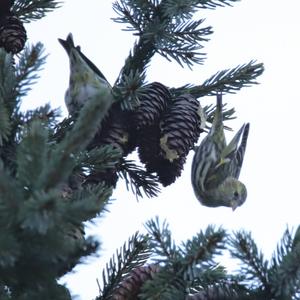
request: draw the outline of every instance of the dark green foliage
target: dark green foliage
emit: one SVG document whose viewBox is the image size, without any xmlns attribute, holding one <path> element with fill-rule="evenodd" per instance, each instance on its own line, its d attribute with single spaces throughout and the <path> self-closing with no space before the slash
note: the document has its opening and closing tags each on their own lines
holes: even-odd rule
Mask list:
<svg viewBox="0 0 300 300">
<path fill-rule="evenodd" d="M 143 84 L 145 80 L 145 73 L 137 71 L 129 71 L 129 74 L 124 74 L 122 80 L 115 84 L 113 91 L 115 98 L 121 102 L 120 107 L 124 110 L 134 110 L 139 106 L 140 102 L 140 97 L 142 97 L 145 91 Z"/>
<path fill-rule="evenodd" d="M 70 299 L 70 295 L 66 288 L 57 284 L 56 280 L 68 272 L 86 256 L 93 254 L 100 244 L 92 238 L 84 238 L 83 222 L 90 220 L 104 211 L 112 192 L 112 187 L 99 182 L 95 185 L 83 185 L 84 173 L 96 166 L 95 160 L 102 164 L 102 168 L 111 169 L 119 158 L 119 152 L 109 150 L 104 147 L 90 151 L 89 155 L 84 155 L 87 146 L 95 134 L 108 110 L 110 101 L 99 102 L 97 98 L 84 107 L 70 130 L 67 130 L 61 139 L 56 139 L 58 111 L 51 109 L 49 105 L 25 112 L 20 111 L 20 103 L 37 77 L 37 72 L 45 60 L 41 43 L 25 50 L 15 65 L 11 55 L 0 49 L 0 99 L 3 116 L 0 116 L 0 174 L 0 285 L 3 298 L 12 299 Z M 107 92 L 102 97 L 112 97 Z M 87 119 L 91 120 L 86 124 Z"/>
<path fill-rule="evenodd" d="M 242 231 L 229 234 L 221 228 L 216 228 L 209 225 L 205 231 L 201 231 L 191 239 L 178 245 L 174 241 L 168 225 L 165 221 L 161 224 L 157 218 L 147 222 L 146 227 L 148 231 L 147 243 L 150 266 L 144 260 L 144 267 L 138 266 L 131 269 L 124 279 L 120 279 L 118 285 L 114 280 L 114 286 L 119 286 L 113 299 L 123 300 L 128 299 L 154 299 L 219 300 L 223 299 L 252 300 L 286 300 L 299 299 L 300 286 L 299 281 L 299 227 L 294 235 L 287 229 L 270 262 L 265 260 L 249 233 Z M 239 260 L 240 266 L 233 274 L 229 274 L 223 266 L 217 262 L 227 248 L 233 257 Z M 140 290 L 139 295 L 131 298 L 127 295 L 132 295 Z M 134 253 L 138 249 L 131 248 L 128 252 Z M 117 260 L 122 264 L 122 257 Z M 131 282 L 128 278 L 132 278 Z"/>
<path fill-rule="evenodd" d="M 5 51 L 0 48 L 0 87 L 1 85 L 0 94 L 0 145 L 3 145 L 3 142 L 8 139 L 11 130 L 11 126 L 10 115 L 14 106 L 14 91 L 16 84 L 16 79 L 14 75 L 14 70 L 12 64 L 13 60 L 11 54 L 7 54 Z"/>
<path fill-rule="evenodd" d="M 213 75 L 208 79 L 201 85 L 194 86 L 189 84 L 182 87 L 172 89 L 171 92 L 177 95 L 184 93 L 189 93 L 197 98 L 207 95 L 217 95 L 218 92 L 222 91 L 222 93 L 234 93 L 242 88 L 258 83 L 255 79 L 263 73 L 264 67 L 262 63 L 255 63 L 255 61 L 251 61 L 247 64 L 243 64 L 236 67 L 232 69 L 228 69 L 220 71 Z"/>
<path fill-rule="evenodd" d="M 138 267 L 143 265 L 149 259 L 150 253 L 147 236 L 139 235 L 141 234 L 135 233 L 123 246 L 112 258 L 106 266 L 106 267 L 102 274 L 102 285 L 100 288 L 100 296 L 96 298 L 98 300 L 113 299 L 111 298 L 121 282 L 127 278 L 132 270 Z"/>
<path fill-rule="evenodd" d="M 146 196 L 151 197 L 157 196 L 160 190 L 157 180 L 156 176 L 149 173 L 141 167 L 137 166 L 133 161 L 126 160 L 122 160 L 120 165 L 118 168 L 118 173 L 121 178 L 125 179 L 127 188 L 129 191 L 129 187 L 138 198 L 143 196 L 142 190 Z"/>
<path fill-rule="evenodd" d="M 40 19 L 46 15 L 47 13 L 52 11 L 57 8 L 59 8 L 61 2 L 63 1 L 47 0 L 15 0 L 13 5 L 11 11 L 23 21 L 28 22 Z"/>
<path fill-rule="evenodd" d="M 274 253 L 271 261 L 266 260 L 263 255 L 258 249 L 250 233 L 243 231 L 236 232 L 231 238 L 229 242 L 231 255 L 240 260 L 242 264 L 239 272 L 244 277 L 243 281 L 246 285 L 248 289 L 250 297 L 244 299 L 267 299 L 285 300 L 286 299 L 299 299 L 300 283 L 300 275 L 299 264 L 300 260 L 299 251 L 300 248 L 299 237 L 300 230 L 299 227 L 293 237 L 291 233 L 287 228 L 280 243 Z"/>
<path fill-rule="evenodd" d="M 217 254 L 224 248 L 224 244 L 226 233 L 223 229 L 215 229 L 212 227 L 208 227 L 205 232 L 202 231 L 196 236 L 179 246 L 176 245 L 172 238 L 171 233 L 165 221 L 161 226 L 158 219 L 149 221 L 146 225 L 151 238 L 150 242 L 150 246 L 153 251 L 155 261 L 161 265 L 160 271 L 154 275 L 153 280 L 147 281 L 142 289 L 141 299 L 184 299 L 190 292 L 194 288 L 201 286 L 207 286 L 210 284 L 219 282 L 226 278 L 224 269 L 218 266 L 214 259 Z"/>
<path fill-rule="evenodd" d="M 136 43 L 132 52 L 129 56 L 121 73 L 118 82 L 122 82 L 123 78 L 131 72 L 136 73 L 143 73 L 151 58 L 155 52 L 159 53 L 165 57 L 174 59 L 181 65 L 186 64 L 190 66 L 194 63 L 198 63 L 202 61 L 201 57 L 203 54 L 196 51 L 203 47 L 199 43 L 207 40 L 206 36 L 212 33 L 210 27 L 204 28 L 197 28 L 202 24 L 202 20 L 198 21 L 192 21 L 190 20 L 196 8 L 189 4 L 188 5 L 183 3 L 179 9 L 174 10 L 171 3 L 167 1 L 127 1 L 114 2 L 113 8 L 119 15 L 114 21 L 127 24 L 127 30 L 133 31 L 139 38 L 138 42 Z"/>
<path fill-rule="evenodd" d="M 36 82 L 39 77 L 37 73 L 39 71 L 43 68 L 42 67 L 46 61 L 47 55 L 44 54 L 45 50 L 42 43 L 39 42 L 35 45 L 27 46 L 21 54 L 16 65 L 16 77 L 17 83 L 16 92 L 18 97 L 24 97 L 30 90 L 32 85 Z"/>
</svg>

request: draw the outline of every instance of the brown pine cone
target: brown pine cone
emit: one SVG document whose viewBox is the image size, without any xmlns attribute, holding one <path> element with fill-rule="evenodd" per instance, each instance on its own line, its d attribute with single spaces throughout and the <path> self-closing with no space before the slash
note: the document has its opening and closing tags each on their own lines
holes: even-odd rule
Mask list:
<svg viewBox="0 0 300 300">
<path fill-rule="evenodd" d="M 26 31 L 23 25 L 23 24 L 16 16 L 12 15 L 8 15 L 1 18 L 0 19 L 0 47 L 2 47 L 8 52 L 15 54 L 21 51 L 24 47 L 27 38 Z"/>
<path fill-rule="evenodd" d="M 173 102 L 169 110 L 163 118 L 161 125 L 161 132 L 160 145 L 164 157 L 171 162 L 183 156 L 186 156 L 198 139 L 203 127 L 205 126 L 203 118 L 203 113 L 199 102 L 192 96 L 187 93 L 176 98 Z"/>
<path fill-rule="evenodd" d="M 144 87 L 145 91 L 140 98 L 140 105 L 137 109 L 134 114 L 133 125 L 138 130 L 158 123 L 161 116 L 164 112 L 171 97 L 170 93 L 167 87 L 162 84 L 158 82 L 154 82 L 149 84 Z"/>
<path fill-rule="evenodd" d="M 157 162 L 160 157 L 160 148 L 159 143 L 160 133 L 160 129 L 158 125 L 152 125 L 154 126 L 146 127 L 142 130 L 138 132 L 138 154 L 141 162 L 144 163 L 146 168 L 148 172 L 153 173 L 151 172 L 156 172 L 156 168 Z"/>
<path fill-rule="evenodd" d="M 170 160 L 162 158 L 158 159 L 155 166 L 152 167 L 156 169 L 156 170 L 160 183 L 165 187 L 175 182 L 176 179 L 180 176 L 186 161 L 186 157 L 184 154 L 171 162 Z"/>
<path fill-rule="evenodd" d="M 135 146 L 135 137 L 129 134 L 129 123 L 128 121 L 131 117 L 131 112 L 123 111 L 117 106 L 113 106 L 108 115 L 103 122 L 100 129 L 94 138 L 89 147 L 90 149 L 102 145 L 109 144 L 118 148 L 123 152 L 125 156 L 134 150 Z"/>
<path fill-rule="evenodd" d="M 129 276 L 122 281 L 113 294 L 111 298 L 113 300 L 137 300 L 143 284 L 148 280 L 153 278 L 153 275 L 159 271 L 159 266 L 153 264 L 153 265 L 138 267 L 134 269 L 130 272 Z"/>
</svg>

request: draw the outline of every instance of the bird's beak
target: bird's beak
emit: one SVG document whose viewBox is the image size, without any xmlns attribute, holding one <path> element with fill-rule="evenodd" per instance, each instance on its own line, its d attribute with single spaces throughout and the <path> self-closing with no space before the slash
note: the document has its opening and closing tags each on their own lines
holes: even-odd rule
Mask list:
<svg viewBox="0 0 300 300">
<path fill-rule="evenodd" d="M 232 211 L 236 211 L 235 210 L 238 206 L 238 202 L 234 201 L 232 201 L 231 204 Z"/>
</svg>

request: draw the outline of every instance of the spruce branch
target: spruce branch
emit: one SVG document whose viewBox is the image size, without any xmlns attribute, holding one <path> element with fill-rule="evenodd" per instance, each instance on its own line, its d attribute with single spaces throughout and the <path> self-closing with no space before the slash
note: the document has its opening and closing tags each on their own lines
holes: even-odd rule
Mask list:
<svg viewBox="0 0 300 300">
<path fill-rule="evenodd" d="M 10 231 L 3 229 L 6 227 L 1 224 L 0 237 L 0 275 L 2 279 L 1 269 L 9 268 L 14 266 L 21 252 L 20 245 L 16 238 L 11 230 Z M 1 218 L 4 216 L 0 213 Z M 0 299 L 2 299 L 1 296 Z"/>
<path fill-rule="evenodd" d="M 108 169 L 115 169 L 118 162 L 121 157 L 121 153 L 120 149 L 117 148 L 110 145 L 106 145 L 102 146 L 93 148 L 89 151 L 86 151 L 82 153 L 80 159 L 79 157 L 79 162 L 78 166 L 83 170 L 90 172 L 91 171 L 102 172 Z"/>
<path fill-rule="evenodd" d="M 136 232 L 116 253 L 110 260 L 102 274 L 102 287 L 99 287 L 100 291 L 100 296 L 96 298 L 98 300 L 113 299 L 115 298 L 111 298 L 118 288 L 123 281 L 130 276 L 130 272 L 136 268 L 143 266 L 150 256 L 150 250 L 148 242 L 148 237 L 140 234 Z"/>
<path fill-rule="evenodd" d="M 126 29 L 137 31 L 139 38 L 134 45 L 133 49 L 129 54 L 121 71 L 116 81 L 114 86 L 124 85 L 126 81 L 126 77 L 134 75 L 134 76 L 143 74 L 155 52 L 155 49 L 153 37 L 148 36 L 145 34 L 147 26 L 150 26 L 156 17 L 157 13 L 155 15 L 156 7 L 151 1 L 121 0 L 113 3 L 113 8 L 119 17 L 112 19 L 116 22 L 121 23 L 129 23 L 129 27 Z"/>
<path fill-rule="evenodd" d="M 216 106 L 211 104 L 203 107 L 203 109 L 205 116 L 206 120 L 206 124 L 205 129 L 208 130 L 211 128 L 211 124 L 213 123 L 213 118 L 214 120 Z M 227 108 L 227 103 L 224 103 L 222 109 L 223 122 L 224 121 L 226 121 L 236 119 L 235 113 L 235 109 L 233 108 Z M 232 131 L 232 128 L 229 127 L 224 124 L 224 129 L 231 131 Z"/>
<path fill-rule="evenodd" d="M 220 255 L 225 248 L 225 243 L 226 231 L 221 228 L 216 229 L 214 226 L 208 226 L 204 233 L 203 231 L 194 236 L 192 240 L 187 240 L 187 242 L 183 243 L 179 250 L 182 254 L 183 258 L 180 263 L 182 267 L 180 271 L 184 280 L 187 282 L 189 291 L 190 291 L 196 288 L 204 290 L 208 287 L 212 289 L 212 285 L 222 284 L 227 279 L 227 275 L 224 268 L 216 263 L 214 259 L 217 255 Z"/>
<path fill-rule="evenodd" d="M 170 61 L 173 59 L 183 67 L 185 63 L 190 69 L 194 63 L 199 64 L 203 62 L 205 55 L 204 53 L 200 53 L 198 50 L 202 49 L 204 47 L 199 43 L 208 41 L 208 38 L 205 36 L 212 34 L 212 27 L 198 28 L 204 22 L 204 18 L 197 21 L 180 22 L 174 24 L 170 24 L 167 31 L 163 34 L 161 40 L 157 42 L 157 45 L 156 45 L 158 53 Z"/>
<path fill-rule="evenodd" d="M 143 74 L 152 57 L 155 53 L 159 53 L 168 59 L 175 59 L 180 65 L 187 64 L 190 68 L 193 63 L 198 63 L 202 62 L 203 53 L 197 53 L 203 46 L 199 43 L 207 40 L 206 36 L 212 33 L 211 27 L 202 28 L 198 28 L 203 22 L 203 20 L 195 21 L 189 21 L 197 7 L 197 1 L 191 1 L 187 4 L 175 5 L 178 10 L 171 9 L 171 4 L 166 1 L 150 1 L 128 0 L 121 0 L 113 3 L 113 8 L 118 15 L 113 21 L 129 24 L 126 29 L 132 31 L 139 37 L 125 63 L 115 84 L 117 86 L 124 82 L 124 78 L 130 74 Z"/>
<path fill-rule="evenodd" d="M 191 13 L 193 13 L 195 9 L 216 9 L 217 7 L 232 6 L 231 2 L 232 3 L 240 1 L 241 0 L 166 0 L 162 2 L 164 2 L 164 6 L 168 12 L 169 15 L 176 15 L 174 14 L 184 17 L 189 17 Z"/>
<path fill-rule="evenodd" d="M 61 115 L 60 109 L 51 108 L 50 104 L 48 103 L 44 105 L 39 107 L 38 107 L 33 110 L 28 110 L 24 112 L 20 112 L 18 116 L 19 120 L 18 119 L 19 124 L 17 125 L 23 126 L 27 125 L 34 121 L 40 121 L 42 125 L 48 128 L 54 130 L 55 127 L 57 123 L 57 117 L 58 119 Z M 49 135 L 51 132 L 49 129 Z"/>
<path fill-rule="evenodd" d="M 124 74 L 124 76 L 122 80 L 118 85 L 113 88 L 114 97 L 119 100 L 121 104 L 121 108 L 127 110 L 132 110 L 140 105 L 140 99 L 143 95 L 145 92 L 144 84 L 146 76 L 145 73 L 134 72 L 130 72 L 128 75 Z M 125 99 L 127 100 L 125 101 L 121 101 Z"/>
<path fill-rule="evenodd" d="M 179 254 L 176 248 L 175 242 L 172 238 L 171 232 L 168 224 L 165 219 L 161 225 L 158 217 L 154 218 L 156 219 L 152 219 L 146 222 L 145 226 L 151 238 L 150 243 L 151 248 L 157 256 L 157 262 L 171 262 L 177 260 L 177 257 Z"/>
<path fill-rule="evenodd" d="M 68 213 L 66 218 L 70 223 L 77 224 L 84 222 L 101 215 L 102 213 L 107 211 L 106 207 L 110 202 L 110 198 L 109 198 L 112 193 L 112 187 L 108 187 L 102 183 L 96 184 L 98 185 L 93 184 L 85 185 L 82 187 L 72 191 L 70 202 L 68 209 Z"/>
<path fill-rule="evenodd" d="M 47 190 L 66 180 L 71 173 L 76 164 L 76 160 L 81 151 L 83 151 L 92 139 L 99 128 L 101 122 L 107 113 L 113 101 L 111 93 L 104 89 L 101 94 L 87 102 L 81 110 L 78 118 L 74 124 L 73 128 L 68 132 L 67 132 L 65 137 L 53 150 L 50 155 L 50 160 L 48 166 L 41 175 L 40 184 Z M 101 101 L 98 100 L 102 97 Z"/>
<path fill-rule="evenodd" d="M 204 289 L 193 293 L 189 295 L 184 299 L 186 300 L 227 300 L 236 299 L 243 300 L 245 299 L 240 297 L 246 295 L 246 291 L 245 289 L 234 282 L 229 282 L 223 281 L 225 282 L 220 282 L 216 283 L 213 285 L 211 285 Z"/>
<path fill-rule="evenodd" d="M 28 190 L 35 190 L 36 187 L 39 187 L 39 180 L 40 176 L 43 171 L 47 166 L 47 159 L 49 151 L 48 136 L 48 131 L 42 124 L 39 120 L 35 120 L 28 125 L 30 126 L 24 126 L 20 144 L 18 145 L 16 158 L 17 168 L 16 177 L 22 186 Z"/>
<path fill-rule="evenodd" d="M 0 146 L 3 146 L 4 141 L 7 141 L 10 133 L 11 131 L 11 124 L 9 116 L 9 112 L 7 108 L 1 100 L 0 102 Z"/>
<path fill-rule="evenodd" d="M 4 168 L 2 161 L 0 159 L 0 176 L 1 180 L 0 181 L 0 225 L 10 226 L 15 220 L 16 215 L 15 213 L 18 209 L 20 205 L 21 200 L 24 196 L 24 192 L 22 188 L 14 178 L 10 172 Z"/>
<path fill-rule="evenodd" d="M 211 95 L 215 95 L 219 92 L 226 93 L 234 93 L 242 88 L 257 84 L 256 78 L 262 74 L 264 70 L 263 63 L 255 63 L 255 61 L 251 61 L 247 64 L 239 65 L 232 69 L 228 69 L 220 71 L 215 74 L 205 81 L 202 85 L 196 86 L 190 85 L 186 85 L 178 88 L 174 88 L 170 91 L 175 95 L 179 95 L 183 93 L 189 93 L 197 98 L 204 96 Z"/>
<path fill-rule="evenodd" d="M 10 118 L 12 113 L 12 111 L 15 105 L 15 89 L 16 79 L 14 74 L 13 65 L 13 60 L 12 55 L 7 53 L 4 49 L 0 48 L 0 147 L 7 140 L 10 134 L 11 130 L 11 122 Z"/>
<path fill-rule="evenodd" d="M 17 85 L 16 86 L 16 92 L 18 97 L 22 97 L 26 96 L 29 91 L 31 90 L 31 86 L 35 83 L 39 77 L 37 72 L 41 70 L 46 61 L 47 55 L 44 55 L 45 49 L 42 43 L 39 41 L 36 45 L 26 46 L 24 50 L 21 54 L 17 64 L 15 68 Z"/>
<path fill-rule="evenodd" d="M 63 215 L 65 205 L 58 200 L 60 195 L 58 190 L 52 190 L 47 192 L 41 191 L 37 191 L 33 192 L 29 189 L 27 199 L 22 204 L 19 210 L 18 215 L 18 220 L 22 229 L 33 233 L 41 235 L 45 235 L 58 224 L 60 223 Z"/>
<path fill-rule="evenodd" d="M 283 261 L 288 254 L 292 251 L 294 245 L 293 244 L 294 241 L 291 233 L 289 229 L 287 228 L 284 233 L 279 244 L 277 245 L 276 252 L 274 252 L 272 257 L 271 264 L 271 268 L 278 268 L 283 262 Z"/>
<path fill-rule="evenodd" d="M 278 299 L 282 299 L 293 298 L 299 296 L 300 290 L 300 241 L 299 243 L 300 235 L 299 226 L 293 238 L 291 233 L 288 228 L 284 233 L 280 243 L 278 244 L 277 249 L 272 258 L 272 263 L 269 272 L 270 276 L 269 277 L 271 288 L 273 293 Z"/>
<path fill-rule="evenodd" d="M 245 281 L 251 283 L 253 285 L 255 281 L 258 288 L 263 287 L 266 291 L 270 291 L 270 286 L 268 280 L 268 261 L 265 260 L 263 254 L 259 252 L 257 246 L 251 236 L 251 234 L 244 231 L 240 231 L 234 233 L 229 239 L 230 252 L 233 257 L 239 259 L 244 264 L 241 268 L 241 274 L 245 277 Z"/>
<path fill-rule="evenodd" d="M 147 281 L 142 288 L 141 299 L 183 299 L 195 288 L 201 287 L 202 291 L 213 284 L 220 283 L 227 278 L 224 268 L 217 265 L 213 258 L 220 253 L 224 249 L 226 232 L 222 229 L 216 229 L 212 226 L 208 227 L 205 232 L 201 232 L 191 240 L 183 243 L 181 247 L 175 245 L 174 241 L 172 241 L 171 233 L 165 220 L 161 226 L 157 217 L 155 220 L 151 220 L 146 223 L 146 227 L 149 233 L 151 239 L 150 244 L 154 252 L 154 260 L 160 264 L 160 271 L 154 275 L 152 280 Z"/>
<path fill-rule="evenodd" d="M 160 190 L 159 188 L 158 181 L 156 176 L 148 172 L 141 167 L 137 165 L 132 161 L 123 159 L 118 167 L 118 172 L 120 177 L 124 179 L 126 183 L 127 190 L 131 189 L 131 191 L 135 194 L 137 198 L 139 197 L 143 197 L 143 193 L 148 197 L 156 197 Z"/>
<path fill-rule="evenodd" d="M 142 287 L 142 290 L 138 297 L 142 300 L 157 300 L 161 299 L 170 300 L 180 300 L 185 299 L 186 295 L 186 283 L 181 277 L 178 273 L 173 270 L 166 267 L 162 267 L 158 273 L 154 274 L 153 279 L 146 281 Z"/>
<path fill-rule="evenodd" d="M 195 266 L 199 263 L 204 262 L 208 266 L 215 266 L 215 262 L 213 260 L 214 256 L 221 254 L 221 250 L 225 250 L 225 243 L 226 231 L 221 228 L 216 229 L 212 226 L 208 226 L 204 233 L 203 230 L 191 239 L 186 242 L 182 243 L 182 247 L 180 247 L 180 251 L 185 259 L 183 265 L 187 264 L 188 268 L 186 275 L 190 276 L 194 270 L 189 268 Z M 193 278 L 193 276 L 190 277 Z"/>
<path fill-rule="evenodd" d="M 206 122 L 211 123 L 212 125 L 214 117 L 215 113 L 216 105 L 214 105 L 210 104 L 203 107 L 203 110 L 205 114 L 206 120 Z M 236 119 L 236 116 L 234 116 L 235 112 L 235 109 L 233 108 L 227 108 L 227 103 L 224 103 L 222 109 L 223 122 L 224 121 Z"/>
<path fill-rule="evenodd" d="M 51 142 L 52 141 L 59 142 L 63 140 L 67 133 L 68 132 L 73 128 L 75 122 L 75 118 L 71 116 L 69 116 L 58 122 L 54 127 L 54 129 L 50 137 Z"/>
<path fill-rule="evenodd" d="M 129 0 L 122 0 L 113 2 L 113 9 L 116 13 L 119 16 L 112 19 L 118 23 L 126 23 L 128 24 L 125 30 L 130 31 L 134 31 L 136 35 L 141 35 L 153 21 L 156 16 L 159 4 L 159 2 L 150 0 L 151 1 Z"/>
<path fill-rule="evenodd" d="M 15 1 L 12 7 L 12 11 L 18 18 L 24 22 L 28 22 L 37 20 L 43 18 L 47 13 L 52 11 L 60 7 L 62 2 L 63 1 L 49 0 L 15 0 Z"/>
</svg>

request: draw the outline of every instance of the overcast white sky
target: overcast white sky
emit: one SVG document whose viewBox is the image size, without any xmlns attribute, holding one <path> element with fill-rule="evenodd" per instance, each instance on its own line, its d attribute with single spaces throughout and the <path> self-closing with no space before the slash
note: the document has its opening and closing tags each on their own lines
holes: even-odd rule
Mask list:
<svg viewBox="0 0 300 300">
<path fill-rule="evenodd" d="M 92 299 L 98 295 L 96 278 L 101 279 L 101 274 L 104 264 L 114 252 L 131 235 L 137 230 L 142 230 L 145 221 L 157 215 L 168 220 L 176 241 L 184 240 L 210 224 L 222 225 L 228 229 L 243 229 L 251 231 L 258 245 L 269 258 L 287 225 L 291 227 L 299 224 L 299 152 L 299 118 L 300 46 L 299 39 L 300 21 L 299 14 L 300 4 L 298 0 L 243 0 L 232 7 L 220 8 L 212 11 L 206 10 L 200 11 L 200 18 L 206 18 L 205 25 L 213 25 L 214 33 L 204 49 L 208 54 L 204 65 L 196 65 L 192 71 L 187 68 L 183 69 L 174 62 L 170 63 L 156 55 L 148 70 L 148 81 L 159 81 L 168 86 L 176 87 L 187 83 L 200 84 L 217 71 L 227 68 L 231 68 L 254 59 L 265 64 L 265 73 L 258 79 L 260 85 L 244 89 L 235 95 L 224 95 L 224 101 L 235 107 L 237 119 L 227 124 L 236 131 L 245 122 L 251 122 L 250 134 L 243 168 L 240 179 L 247 185 L 248 195 L 246 203 L 234 212 L 225 208 L 207 208 L 200 205 L 193 194 L 190 182 L 191 152 L 182 176 L 172 185 L 162 190 L 159 197 L 152 199 L 143 198 L 138 203 L 132 194 L 126 191 L 124 182 L 120 182 L 113 196 L 115 200 L 106 218 L 98 222 L 96 226 L 90 226 L 89 232 L 97 234 L 103 245 L 100 258 L 91 260 L 88 264 L 75 268 L 76 273 L 68 277 L 66 281 L 72 292 L 82 299 Z M 62 7 L 41 20 L 26 26 L 30 42 L 42 41 L 50 54 L 40 80 L 23 105 L 30 108 L 50 101 L 54 107 L 62 107 L 65 113 L 64 94 L 68 84 L 69 71 L 68 58 L 56 38 L 65 38 L 68 33 L 72 31 L 76 43 L 81 45 L 81 49 L 101 70 L 112 84 L 115 80 L 133 44 L 134 39 L 130 33 L 122 31 L 122 25 L 113 22 L 110 18 L 116 16 L 111 7 L 112 1 L 104 0 L 67 0 Z M 204 106 L 216 99 L 206 98 L 202 102 Z"/>
</svg>

